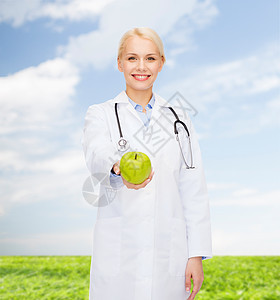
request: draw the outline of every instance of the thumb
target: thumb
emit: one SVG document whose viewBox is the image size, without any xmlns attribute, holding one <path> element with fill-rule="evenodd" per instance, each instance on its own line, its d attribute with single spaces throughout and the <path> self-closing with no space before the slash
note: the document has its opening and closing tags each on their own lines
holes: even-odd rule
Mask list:
<svg viewBox="0 0 280 300">
<path fill-rule="evenodd" d="M 119 165 L 120 161 L 119 161 L 115 163 L 114 166 L 114 170 L 116 174 L 120 174 L 120 169 Z"/>
<path fill-rule="evenodd" d="M 191 274 L 186 273 L 185 282 L 186 291 L 189 292 L 190 292 L 191 288 Z"/>
</svg>

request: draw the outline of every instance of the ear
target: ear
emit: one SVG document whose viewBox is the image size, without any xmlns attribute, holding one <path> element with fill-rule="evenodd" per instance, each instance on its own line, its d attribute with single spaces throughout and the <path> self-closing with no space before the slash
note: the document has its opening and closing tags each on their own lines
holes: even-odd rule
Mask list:
<svg viewBox="0 0 280 300">
<path fill-rule="evenodd" d="M 117 60 L 118 64 L 118 70 L 121 72 L 123 72 L 122 64 L 120 59 L 119 56 Z"/>
<path fill-rule="evenodd" d="M 159 71 L 160 73 L 162 69 L 164 64 L 164 58 L 162 55 L 160 63 L 160 65 Z"/>
</svg>

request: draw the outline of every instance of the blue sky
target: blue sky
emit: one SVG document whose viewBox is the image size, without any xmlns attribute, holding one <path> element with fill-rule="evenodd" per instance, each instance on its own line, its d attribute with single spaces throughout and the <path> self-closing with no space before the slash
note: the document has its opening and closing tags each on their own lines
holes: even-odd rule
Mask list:
<svg viewBox="0 0 280 300">
<path fill-rule="evenodd" d="M 93 227 L 97 209 L 87 204 L 81 193 L 83 183 L 89 175 L 85 165 L 80 141 L 86 112 L 89 105 L 102 102 L 114 97 L 125 88 L 124 75 L 117 70 L 116 59 L 118 42 L 124 32 L 135 26 L 146 26 L 155 29 L 163 40 L 167 61 L 154 86 L 154 91 L 168 99 L 178 90 L 199 112 L 192 120 L 199 135 L 210 198 L 214 255 L 280 255 L 279 215 L 280 203 L 279 174 L 279 115 L 280 111 L 279 82 L 280 61 L 279 56 L 279 5 L 277 0 L 217 1 L 212 0 L 170 1 L 144 1 L 139 2 L 126 0 L 90 1 L 80 0 L 58 1 L 13 1 L 0 1 L 0 200 L 0 255 L 89 255 L 91 251 Z"/>
</svg>

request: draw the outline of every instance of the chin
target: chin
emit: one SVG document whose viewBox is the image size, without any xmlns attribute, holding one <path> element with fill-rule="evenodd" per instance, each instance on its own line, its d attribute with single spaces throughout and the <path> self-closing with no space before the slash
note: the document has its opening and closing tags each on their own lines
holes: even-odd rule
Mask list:
<svg viewBox="0 0 280 300">
<path fill-rule="evenodd" d="M 139 84 L 135 84 L 135 83 L 131 85 L 132 84 L 127 84 L 127 87 L 128 85 L 130 89 L 142 91 L 150 89 L 152 86 L 153 88 L 153 83 L 149 83 L 149 85 L 145 84 L 144 84 L 140 82 Z"/>
<path fill-rule="evenodd" d="M 130 89 L 136 91 L 144 91 L 148 90 L 153 86 L 144 87 L 140 88 L 142 87 L 133 87 L 129 86 Z"/>
</svg>

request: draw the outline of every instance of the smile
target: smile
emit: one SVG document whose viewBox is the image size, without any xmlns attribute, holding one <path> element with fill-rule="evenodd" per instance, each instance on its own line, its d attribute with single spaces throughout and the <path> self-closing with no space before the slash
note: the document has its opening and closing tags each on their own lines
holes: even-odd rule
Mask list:
<svg viewBox="0 0 280 300">
<path fill-rule="evenodd" d="M 140 81 L 144 81 L 148 79 L 151 75 L 132 75 L 136 80 Z"/>
</svg>

